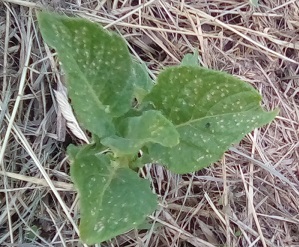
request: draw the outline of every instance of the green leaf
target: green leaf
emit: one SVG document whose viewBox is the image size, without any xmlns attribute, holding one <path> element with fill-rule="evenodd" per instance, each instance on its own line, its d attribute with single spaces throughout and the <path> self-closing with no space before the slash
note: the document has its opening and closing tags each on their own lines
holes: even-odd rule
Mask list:
<svg viewBox="0 0 299 247">
<path fill-rule="evenodd" d="M 134 89 L 134 95 L 139 103 L 143 101 L 142 100 L 151 90 L 154 85 L 153 81 L 150 77 L 147 71 L 147 68 L 145 64 L 134 61 L 133 60 L 132 68 L 131 81 L 133 85 Z"/>
<path fill-rule="evenodd" d="M 132 62 L 126 45 L 123 39 L 115 34 L 107 31 L 95 23 L 89 22 L 83 19 L 66 17 L 52 13 L 43 12 L 38 14 L 38 20 L 42 35 L 46 42 L 57 51 L 59 59 L 67 76 L 67 84 L 72 104 L 79 120 L 85 128 L 94 133 L 100 137 L 106 136 L 114 133 L 114 127 L 111 119 L 122 115 L 130 109 L 133 96 L 133 89 L 130 79 L 132 71 Z"/>
<path fill-rule="evenodd" d="M 37 237 L 38 236 L 39 236 L 41 232 L 41 228 L 40 227 L 36 225 L 32 225 L 30 228 L 26 228 L 25 232 L 25 236 L 24 236 L 27 241 L 25 242 L 29 241 L 31 243 L 35 241 L 36 241 Z M 24 245 L 26 245 L 25 243 Z"/>
<path fill-rule="evenodd" d="M 259 5 L 259 0 L 250 0 L 250 4 L 254 7 L 258 7 Z"/>
<path fill-rule="evenodd" d="M 198 59 L 198 57 L 199 55 L 197 50 L 195 50 L 193 54 L 186 54 L 183 58 L 181 62 L 181 66 L 192 66 L 199 67 L 200 65 Z"/>
<path fill-rule="evenodd" d="M 101 143 L 104 145 L 109 147 L 115 152 L 122 155 L 127 154 L 132 154 L 136 153 L 140 150 L 143 145 L 150 142 L 154 143 L 158 143 L 163 146 L 170 147 L 177 145 L 179 141 L 179 135 L 172 123 L 161 114 L 161 112 L 153 110 L 148 110 L 150 111 L 143 112 L 141 116 L 130 117 L 121 122 L 120 125 L 122 129 L 122 137 L 118 136 L 113 136 L 102 139 Z"/>
<path fill-rule="evenodd" d="M 148 152 L 154 162 L 164 164 L 171 170 L 177 173 L 186 173 L 201 169 L 218 160 L 229 147 L 231 144 L 239 142 L 248 132 L 269 122 L 277 115 L 277 111 L 269 112 L 265 112 L 260 106 L 261 97 L 257 91 L 250 85 L 226 73 L 188 66 L 174 67 L 167 69 L 159 75 L 157 84 L 149 95 L 144 100 L 151 101 L 156 109 L 161 111 L 175 126 L 180 135 L 180 143 L 171 149 L 157 144 L 148 145 Z"/>
<path fill-rule="evenodd" d="M 80 200 L 80 210 L 81 214 L 80 227 L 80 236 L 83 242 L 87 244 L 96 244 L 110 239 L 116 236 L 132 229 L 143 223 L 146 217 L 156 209 L 157 205 L 157 198 L 151 191 L 148 181 L 140 178 L 137 173 L 128 168 L 122 166 L 116 162 L 110 160 L 108 156 L 99 154 L 94 154 L 93 150 L 88 149 L 84 150 L 76 155 L 75 161 L 71 164 L 71 176 L 73 181 L 79 192 Z"/>
</svg>

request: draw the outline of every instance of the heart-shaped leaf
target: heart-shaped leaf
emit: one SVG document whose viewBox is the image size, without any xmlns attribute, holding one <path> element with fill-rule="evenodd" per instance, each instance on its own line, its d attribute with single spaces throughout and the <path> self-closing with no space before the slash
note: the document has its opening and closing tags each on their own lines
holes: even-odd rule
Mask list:
<svg viewBox="0 0 299 247">
<path fill-rule="evenodd" d="M 42 35 L 46 42 L 57 51 L 59 59 L 67 76 L 69 94 L 74 108 L 78 118 L 85 128 L 101 137 L 110 135 L 114 133 L 114 127 L 111 119 L 122 115 L 130 109 L 133 95 L 133 89 L 130 79 L 132 71 L 132 62 L 126 45 L 123 39 L 115 34 L 107 31 L 95 23 L 89 22 L 83 19 L 66 17 L 52 13 L 43 12 L 38 14 L 38 20 Z"/>
<path fill-rule="evenodd" d="M 250 85 L 228 74 L 192 66 L 184 66 L 182 67 L 174 67 L 167 69 L 159 75 L 157 84 L 150 93 L 144 100 L 151 101 L 156 109 L 161 111 L 166 117 L 172 121 L 180 135 L 180 143 L 176 146 L 172 148 L 164 147 L 158 144 L 152 144 L 148 145 L 149 154 L 153 161 L 164 164 L 171 170 L 177 173 L 186 173 L 201 169 L 218 160 L 229 147 L 231 144 L 239 142 L 248 132 L 269 122 L 276 116 L 277 111 L 269 112 L 265 112 L 260 106 L 261 97 L 257 91 Z"/>
<path fill-rule="evenodd" d="M 115 153 L 123 155 L 126 154 L 135 154 L 147 143 L 158 143 L 163 146 L 169 147 L 173 147 L 179 143 L 179 135 L 176 129 L 172 123 L 166 118 L 162 115 L 160 111 L 151 110 L 143 112 L 141 116 L 131 117 L 125 119 L 119 124 L 122 129 L 122 137 L 116 136 L 107 137 L 102 139 L 101 143 L 106 146 L 110 147 Z"/>
<path fill-rule="evenodd" d="M 144 222 L 145 218 L 155 210 L 157 206 L 157 199 L 150 189 L 149 182 L 140 178 L 137 173 L 134 172 L 129 168 L 110 160 L 108 155 L 96 154 L 94 149 L 88 146 L 76 154 L 75 158 L 71 166 L 71 176 L 74 183 L 78 190 L 80 198 L 80 210 L 81 214 L 80 227 L 80 236 L 83 242 L 87 244 L 93 244 L 103 242 L 138 226 Z"/>
</svg>

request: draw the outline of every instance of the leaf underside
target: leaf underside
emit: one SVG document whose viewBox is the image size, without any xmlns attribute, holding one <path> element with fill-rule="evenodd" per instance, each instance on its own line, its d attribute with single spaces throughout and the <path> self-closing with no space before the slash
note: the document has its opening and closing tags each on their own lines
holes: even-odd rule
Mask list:
<svg viewBox="0 0 299 247">
<path fill-rule="evenodd" d="M 69 95 L 72 100 L 72 105 L 80 122 L 85 128 L 101 137 L 110 135 L 114 133 L 114 127 L 111 119 L 122 115 L 130 109 L 133 96 L 133 89 L 130 79 L 132 72 L 132 62 L 126 45 L 123 39 L 115 34 L 107 31 L 98 25 L 81 19 L 66 17 L 52 13 L 43 12 L 38 14 L 38 20 L 42 35 L 46 42 L 57 51 L 59 59 L 67 76 Z"/>
<path fill-rule="evenodd" d="M 143 223 L 146 217 L 156 209 L 157 205 L 157 197 L 150 191 L 149 181 L 139 178 L 137 173 L 126 167 L 122 167 L 118 164 L 113 162 L 106 155 L 96 154 L 89 146 L 83 150 L 77 153 L 74 161 L 71 166 L 71 176 L 79 192 L 80 198 L 80 210 L 81 214 L 80 231 L 80 236 L 83 242 L 87 244 L 93 244 L 105 241 L 134 228 Z"/>
<path fill-rule="evenodd" d="M 213 71 L 203 68 L 197 68 L 193 66 L 176 67 L 168 68 L 158 76 L 157 84 L 150 93 L 143 101 L 151 101 L 156 110 L 160 110 L 175 126 L 180 136 L 180 143 L 172 148 L 164 147 L 158 144 L 148 144 L 148 151 L 153 162 L 157 162 L 166 166 L 171 170 L 177 173 L 186 173 L 198 170 L 211 164 L 219 159 L 231 144 L 239 142 L 245 135 L 255 128 L 259 127 L 271 121 L 276 115 L 278 111 L 266 112 L 260 107 L 261 97 L 254 88 L 240 80 L 226 73 Z"/>
</svg>

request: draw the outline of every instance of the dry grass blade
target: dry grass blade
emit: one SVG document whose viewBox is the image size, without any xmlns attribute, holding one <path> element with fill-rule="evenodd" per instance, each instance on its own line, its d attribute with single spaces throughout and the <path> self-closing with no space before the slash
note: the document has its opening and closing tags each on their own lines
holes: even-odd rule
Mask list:
<svg viewBox="0 0 299 247">
<path fill-rule="evenodd" d="M 49 186 L 49 185 L 45 179 L 39 179 L 34 177 L 30 177 L 14 173 L 1 171 L 0 170 L 0 174 L 4 176 L 18 180 L 25 181 L 30 183 L 39 185 L 44 186 Z M 53 183 L 58 191 L 61 190 L 74 191 L 74 186 L 71 184 L 70 184 L 63 182 L 57 181 L 53 181 Z"/>
</svg>

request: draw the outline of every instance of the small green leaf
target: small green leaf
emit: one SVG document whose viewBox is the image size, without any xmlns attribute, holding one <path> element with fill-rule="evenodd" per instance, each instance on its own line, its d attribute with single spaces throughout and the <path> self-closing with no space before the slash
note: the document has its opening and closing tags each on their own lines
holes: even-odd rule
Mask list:
<svg viewBox="0 0 299 247">
<path fill-rule="evenodd" d="M 73 181 L 79 192 L 80 200 L 80 210 L 81 214 L 80 227 L 80 236 L 83 242 L 87 244 L 96 244 L 110 239 L 116 236 L 132 229 L 143 223 L 146 217 L 156 209 L 157 205 L 157 199 L 150 189 L 149 182 L 138 177 L 138 174 L 116 162 L 110 160 L 108 156 L 104 155 L 96 154 L 92 151 L 83 149 L 76 157 L 71 166 L 71 176 Z"/>
<path fill-rule="evenodd" d="M 199 67 L 187 66 L 182 67 L 174 67 L 167 69 L 159 75 L 157 84 L 150 93 L 144 100 L 151 101 L 156 109 L 161 111 L 166 117 L 172 121 L 180 135 L 180 143 L 176 146 L 172 148 L 164 147 L 158 144 L 152 144 L 148 145 L 148 151 L 154 162 L 166 165 L 171 170 L 177 173 L 186 173 L 201 169 L 218 160 L 229 147 L 231 144 L 239 142 L 243 137 L 253 129 L 261 126 L 271 121 L 277 115 L 277 111 L 269 112 L 265 112 L 260 106 L 261 97 L 257 91 L 250 85 L 226 73 L 214 71 Z"/>
<path fill-rule="evenodd" d="M 31 242 L 29 243 L 33 243 L 37 238 L 37 236 L 39 236 L 41 232 L 40 226 L 39 228 L 37 225 L 33 225 L 28 229 L 26 229 L 25 234 L 25 239 L 29 241 Z M 25 243 L 24 245 L 26 245 Z"/>
<path fill-rule="evenodd" d="M 119 154 L 133 154 L 138 152 L 144 144 L 151 142 L 154 143 L 158 143 L 163 146 L 172 147 L 178 144 L 179 140 L 179 135 L 172 123 L 161 114 L 161 112 L 153 110 L 148 110 L 150 111 L 143 112 L 141 116 L 134 117 L 130 117 L 121 122 L 120 126 L 122 126 L 122 137 L 116 136 L 107 137 L 102 139 L 101 143 L 106 146 L 110 147 L 113 151 Z"/>
<path fill-rule="evenodd" d="M 181 66 L 192 66 L 199 67 L 200 65 L 198 59 L 198 57 L 199 55 L 197 50 L 195 50 L 193 54 L 186 54 L 183 58 L 181 62 Z"/>
<path fill-rule="evenodd" d="M 250 0 L 250 4 L 254 7 L 258 7 L 259 5 L 259 0 Z"/>
<path fill-rule="evenodd" d="M 95 23 L 89 22 L 83 19 L 66 17 L 52 13 L 43 12 L 38 14 L 38 20 L 42 35 L 46 42 L 57 51 L 59 59 L 67 76 L 67 84 L 72 104 L 79 120 L 85 128 L 94 133 L 100 137 L 107 136 L 114 133 L 114 127 L 112 123 L 112 118 L 121 116 L 130 109 L 133 96 L 133 89 L 130 80 L 132 69 L 132 62 L 126 45 L 123 39 L 115 34 L 107 31 Z"/>
<path fill-rule="evenodd" d="M 242 234 L 243 233 L 239 230 L 238 229 L 235 233 L 236 238 L 237 237 L 240 237 Z"/>
<path fill-rule="evenodd" d="M 141 102 L 145 95 L 147 95 L 151 90 L 154 85 L 153 81 L 148 74 L 146 65 L 143 62 L 142 64 L 137 62 L 133 61 L 131 80 L 133 84 L 134 90 L 134 95 L 139 103 Z"/>
<path fill-rule="evenodd" d="M 107 147 L 102 146 L 100 142 L 98 142 L 100 141 L 89 144 L 86 144 L 82 146 L 77 146 L 73 144 L 68 145 L 67 149 L 67 153 L 70 160 L 72 163 L 76 158 L 78 154 L 79 156 L 81 152 L 88 152 L 89 154 L 93 154 L 104 153 L 107 148 Z"/>
</svg>

